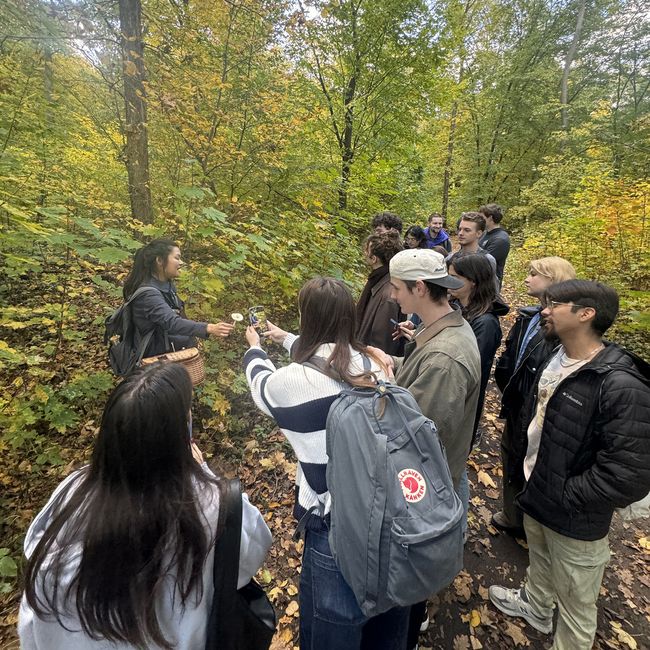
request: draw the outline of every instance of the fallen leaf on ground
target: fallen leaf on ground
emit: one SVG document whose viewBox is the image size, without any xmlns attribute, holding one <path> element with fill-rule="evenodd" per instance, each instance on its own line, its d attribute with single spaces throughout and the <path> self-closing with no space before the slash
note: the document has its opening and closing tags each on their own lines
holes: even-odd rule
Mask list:
<svg viewBox="0 0 650 650">
<path fill-rule="evenodd" d="M 520 628 L 516 625 L 510 622 L 506 621 L 506 627 L 505 632 L 514 642 L 517 647 L 522 646 L 529 646 L 530 642 L 529 640 Z"/>
<path fill-rule="evenodd" d="M 631 650 L 637 650 L 638 646 L 636 640 L 628 633 L 622 628 L 621 624 L 615 621 L 611 621 L 610 624 L 614 630 L 617 636 L 619 643 L 625 644 Z"/>
<path fill-rule="evenodd" d="M 481 620 L 481 624 L 485 626 L 495 626 L 495 620 L 493 612 L 484 604 L 483 604 L 478 607 L 478 611 L 480 615 Z"/>
<path fill-rule="evenodd" d="M 483 484 L 486 487 L 493 488 L 497 488 L 496 484 L 490 475 L 486 472 L 482 470 L 479 470 L 477 475 L 479 482 Z"/>
<path fill-rule="evenodd" d="M 289 604 L 286 609 L 286 614 L 289 616 L 293 616 L 298 613 L 299 606 L 297 601 L 293 600 Z"/>
<path fill-rule="evenodd" d="M 457 635 L 453 641 L 453 650 L 470 650 L 468 635 Z"/>
<path fill-rule="evenodd" d="M 455 578 L 453 584 L 457 596 L 465 602 L 469 600 L 471 596 L 472 577 L 467 572 L 463 571 Z"/>
</svg>

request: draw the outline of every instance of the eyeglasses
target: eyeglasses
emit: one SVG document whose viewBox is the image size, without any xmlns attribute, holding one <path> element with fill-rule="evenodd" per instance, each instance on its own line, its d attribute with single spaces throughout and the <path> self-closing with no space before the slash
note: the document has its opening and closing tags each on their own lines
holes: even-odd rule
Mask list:
<svg viewBox="0 0 650 650">
<path fill-rule="evenodd" d="M 563 305 L 567 305 L 572 307 L 583 308 L 587 308 L 587 306 L 578 304 L 571 302 L 562 302 L 550 300 L 542 301 L 542 307 L 545 309 L 553 310 L 558 307 Z"/>
</svg>

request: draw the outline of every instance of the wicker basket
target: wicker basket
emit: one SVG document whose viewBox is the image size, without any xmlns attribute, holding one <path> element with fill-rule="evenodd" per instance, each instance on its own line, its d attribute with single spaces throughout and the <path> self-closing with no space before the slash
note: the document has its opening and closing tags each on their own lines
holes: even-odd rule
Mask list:
<svg viewBox="0 0 650 650">
<path fill-rule="evenodd" d="M 194 347 L 171 352 L 142 359 L 142 365 L 147 365 L 155 363 L 159 361 L 169 361 L 183 364 L 186 368 L 190 376 L 193 386 L 197 386 L 204 381 L 206 376 L 205 369 L 205 361 L 198 348 Z"/>
</svg>

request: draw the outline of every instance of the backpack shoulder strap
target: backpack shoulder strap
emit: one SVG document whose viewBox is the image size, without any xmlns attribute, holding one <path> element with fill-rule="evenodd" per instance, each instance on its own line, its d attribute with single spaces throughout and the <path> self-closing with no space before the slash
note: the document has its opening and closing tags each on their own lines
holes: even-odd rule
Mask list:
<svg viewBox="0 0 650 650">
<path fill-rule="evenodd" d="M 129 298 L 129 299 L 124 302 L 124 306 L 130 305 L 136 298 L 145 293 L 150 293 L 156 291 L 161 293 L 160 290 L 155 287 L 147 285 L 148 286 L 141 286 L 137 288 Z"/>
<path fill-rule="evenodd" d="M 239 479 L 224 481 L 220 494 L 219 513 L 217 531 L 218 537 L 215 543 L 213 576 L 214 590 L 211 609 L 208 620 L 206 649 L 214 649 L 223 647 L 223 630 L 228 628 L 228 614 L 234 602 L 238 579 L 242 510 L 242 499 Z"/>
<path fill-rule="evenodd" d="M 236 590 L 238 577 L 242 515 L 242 498 L 240 480 L 236 478 L 225 482 L 219 516 L 222 531 L 215 545 L 215 554 L 214 571 L 215 597 L 228 597 L 228 593 Z"/>
<path fill-rule="evenodd" d="M 153 336 L 155 328 L 150 330 L 143 336 L 137 349 L 137 360 L 135 366 L 139 365 L 150 342 Z M 163 295 L 161 290 L 148 284 L 137 288 L 123 306 L 127 307 L 138 297 L 146 293 L 158 292 Z M 171 348 L 167 331 L 163 329 L 164 342 L 166 350 L 170 350 Z"/>
</svg>

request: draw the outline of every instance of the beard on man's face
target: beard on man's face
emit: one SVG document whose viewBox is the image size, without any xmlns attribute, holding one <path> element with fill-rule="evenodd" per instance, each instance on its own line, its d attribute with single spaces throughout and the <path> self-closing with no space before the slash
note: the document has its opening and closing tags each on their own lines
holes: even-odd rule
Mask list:
<svg viewBox="0 0 650 650">
<path fill-rule="evenodd" d="M 545 339 L 549 341 L 556 339 L 557 335 L 552 325 L 545 320 L 546 319 L 542 319 L 541 325 Z"/>
</svg>

